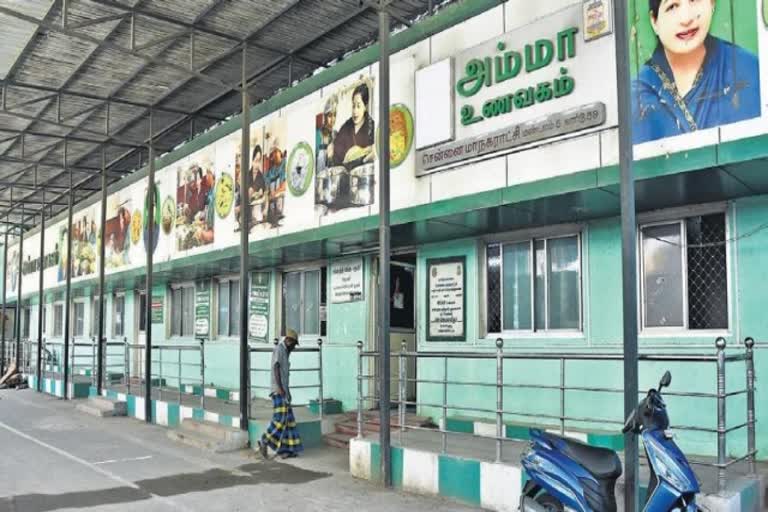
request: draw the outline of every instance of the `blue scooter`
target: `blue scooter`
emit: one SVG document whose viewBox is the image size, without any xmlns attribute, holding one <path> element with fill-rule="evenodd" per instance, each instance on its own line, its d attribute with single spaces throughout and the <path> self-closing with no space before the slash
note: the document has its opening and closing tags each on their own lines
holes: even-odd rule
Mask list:
<svg viewBox="0 0 768 512">
<path fill-rule="evenodd" d="M 610 449 L 595 447 L 536 429 L 531 429 L 531 449 L 522 456 L 522 465 L 530 478 L 523 489 L 520 505 L 520 512 L 562 512 L 567 509 L 582 512 L 616 512 L 615 482 L 622 473 L 620 458 Z M 696 512 L 695 496 L 700 490 L 695 473 L 668 431 L 669 419 L 661 390 L 672 382 L 668 370 L 661 379 L 658 389 L 651 389 L 625 422 L 623 433 L 633 431 L 641 436 L 650 465 L 651 473 L 647 500 L 642 510 L 646 512 Z"/>
</svg>

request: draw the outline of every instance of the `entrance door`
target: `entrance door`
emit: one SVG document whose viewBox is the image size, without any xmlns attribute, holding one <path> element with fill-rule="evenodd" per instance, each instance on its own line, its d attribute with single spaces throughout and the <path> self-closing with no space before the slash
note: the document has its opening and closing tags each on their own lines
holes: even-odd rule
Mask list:
<svg viewBox="0 0 768 512">
<path fill-rule="evenodd" d="M 389 297 L 390 319 L 390 350 L 393 355 L 400 353 L 405 342 L 406 352 L 416 352 L 416 274 L 415 255 L 392 256 L 392 262 L 390 266 L 390 292 Z M 398 399 L 399 393 L 399 358 L 393 357 L 391 361 L 391 374 L 390 397 L 394 400 Z M 415 379 L 417 366 L 414 358 L 406 358 L 406 379 Z M 408 381 L 406 385 L 406 400 L 413 402 L 416 398 L 416 382 Z"/>
<path fill-rule="evenodd" d="M 137 338 L 136 342 L 139 347 L 132 349 L 132 375 L 137 376 L 143 375 L 144 369 L 144 364 L 145 349 L 143 348 L 146 343 L 146 330 L 147 326 L 146 317 L 146 304 L 147 296 L 145 292 L 141 291 L 136 293 L 136 300 L 134 304 L 139 305 L 135 314 L 137 329 Z"/>
</svg>

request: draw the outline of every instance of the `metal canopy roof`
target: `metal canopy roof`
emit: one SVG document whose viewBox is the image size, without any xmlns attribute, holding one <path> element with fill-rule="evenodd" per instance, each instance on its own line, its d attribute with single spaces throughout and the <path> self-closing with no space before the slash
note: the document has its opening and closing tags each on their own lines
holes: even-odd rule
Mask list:
<svg viewBox="0 0 768 512">
<path fill-rule="evenodd" d="M 433 11 L 434 5 L 453 1 L 427 0 L 0 0 L 0 172 L 0 226 L 29 228 L 39 224 L 44 204 L 46 219 L 67 209 L 71 169 L 75 203 L 99 190 L 103 151 L 108 171 L 108 185 L 147 164 L 151 109 L 155 152 L 159 155 L 241 111 L 242 47 L 247 44 L 246 72 L 249 95 L 254 105 L 376 39 L 378 28 L 377 9 L 386 8 L 396 25 L 406 25 Z"/>
</svg>

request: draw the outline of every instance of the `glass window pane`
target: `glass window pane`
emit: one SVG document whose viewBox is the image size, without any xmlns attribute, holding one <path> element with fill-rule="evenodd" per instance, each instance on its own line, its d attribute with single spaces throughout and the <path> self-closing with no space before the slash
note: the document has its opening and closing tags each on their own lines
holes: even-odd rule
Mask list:
<svg viewBox="0 0 768 512">
<path fill-rule="evenodd" d="M 530 245 L 527 241 L 523 243 L 510 244 L 503 246 L 503 324 L 504 330 L 531 330 L 531 282 Z"/>
<path fill-rule="evenodd" d="M 719 213 L 706 216 L 699 216 L 686 219 L 688 299 L 688 329 L 728 329 L 728 300 L 727 275 L 725 214 Z"/>
<path fill-rule="evenodd" d="M 224 281 L 219 283 L 218 304 L 218 332 L 219 336 L 229 336 L 229 302 L 230 298 L 229 291 L 229 281 Z"/>
<path fill-rule="evenodd" d="M 310 271 L 304 273 L 304 315 L 301 333 L 305 334 L 320 335 L 319 301 L 320 295 L 320 271 Z"/>
<path fill-rule="evenodd" d="M 286 329 L 294 329 L 301 333 L 301 312 L 300 308 L 301 304 L 301 274 L 297 272 L 285 274 L 284 289 L 283 300 L 284 298 L 284 325 Z"/>
<path fill-rule="evenodd" d="M 183 288 L 182 298 L 183 302 L 182 317 L 182 336 L 194 336 L 194 287 Z"/>
<path fill-rule="evenodd" d="M 544 240 L 536 240 L 534 243 L 534 250 L 535 280 L 534 285 L 535 289 L 534 304 L 534 324 L 535 330 L 544 330 L 547 328 L 546 323 L 546 268 L 547 264 L 545 250 L 546 245 Z"/>
<path fill-rule="evenodd" d="M 114 317 L 115 335 L 118 336 L 122 336 L 125 334 L 124 327 L 124 296 L 119 296 L 115 298 L 115 319 Z"/>
<path fill-rule="evenodd" d="M 643 240 L 642 255 L 643 259 L 644 317 L 646 327 L 684 327 L 683 314 L 683 292 L 680 225 L 677 223 L 643 228 Z"/>
<path fill-rule="evenodd" d="M 239 281 L 231 281 L 230 284 L 230 305 L 231 303 L 229 320 L 230 328 L 230 336 L 238 336 L 240 332 L 240 323 L 239 318 L 240 310 L 239 306 L 240 298 L 239 296 L 240 292 Z"/>
<path fill-rule="evenodd" d="M 74 336 L 84 336 L 84 309 L 85 305 L 81 302 L 74 303 Z"/>
<path fill-rule="evenodd" d="M 501 269 L 500 246 L 496 245 L 487 247 L 486 262 L 487 296 L 486 297 L 487 321 L 487 331 L 490 333 L 497 333 L 501 332 Z"/>
<path fill-rule="evenodd" d="M 549 288 L 549 329 L 580 329 L 579 319 L 580 313 L 580 264 L 579 259 L 578 236 L 548 240 L 549 276 L 548 284 Z"/>
</svg>

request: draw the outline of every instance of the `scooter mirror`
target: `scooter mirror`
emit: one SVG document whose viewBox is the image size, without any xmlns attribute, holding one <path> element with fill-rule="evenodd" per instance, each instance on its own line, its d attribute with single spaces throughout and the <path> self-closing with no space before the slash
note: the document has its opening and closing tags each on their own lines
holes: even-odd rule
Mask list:
<svg viewBox="0 0 768 512">
<path fill-rule="evenodd" d="M 668 387 L 671 383 L 671 375 L 669 371 L 666 371 L 662 377 L 662 378 L 659 385 L 659 392 L 663 387 Z"/>
</svg>

